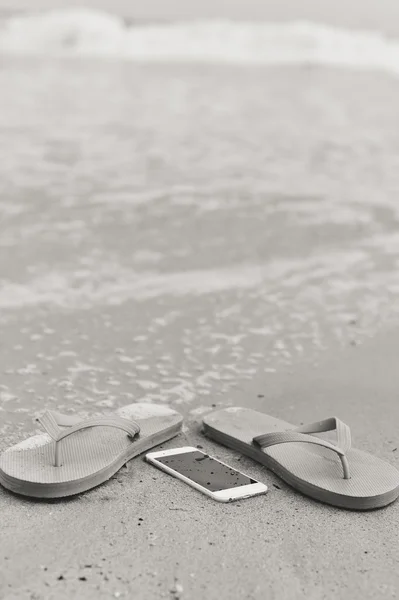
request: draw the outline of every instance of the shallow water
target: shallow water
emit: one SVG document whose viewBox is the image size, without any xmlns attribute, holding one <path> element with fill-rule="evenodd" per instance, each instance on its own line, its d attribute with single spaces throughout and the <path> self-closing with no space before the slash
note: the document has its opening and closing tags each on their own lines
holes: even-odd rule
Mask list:
<svg viewBox="0 0 399 600">
<path fill-rule="evenodd" d="M 382 74 L 310 67 L 285 68 L 139 64 L 115 61 L 5 58 L 0 63 L 0 320 L 3 333 L 0 354 L 3 371 L 0 386 L 3 431 L 13 431 L 17 420 L 30 423 L 31 413 L 45 406 L 86 410 L 88 402 L 99 410 L 142 399 L 178 404 L 207 405 L 213 402 L 229 403 L 228 392 L 263 371 L 266 377 L 298 360 L 314 361 L 324 349 L 356 342 L 398 319 L 399 263 L 399 151 L 398 115 L 399 81 Z"/>
</svg>

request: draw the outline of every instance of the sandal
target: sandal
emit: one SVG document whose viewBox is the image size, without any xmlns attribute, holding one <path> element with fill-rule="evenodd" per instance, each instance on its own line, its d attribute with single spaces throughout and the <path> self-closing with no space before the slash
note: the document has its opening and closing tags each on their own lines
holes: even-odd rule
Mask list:
<svg viewBox="0 0 399 600">
<path fill-rule="evenodd" d="M 363 510 L 381 507 L 393 502 L 399 495 L 399 471 L 388 463 L 368 453 L 352 448 L 350 430 L 348 426 L 335 417 L 299 427 L 250 409 L 231 407 L 210 413 L 203 419 L 203 430 L 206 435 L 215 440 L 254 459 L 271 470 L 287 483 L 304 494 L 323 502 L 342 508 Z M 325 440 L 313 434 L 336 430 L 336 444 Z"/>
<path fill-rule="evenodd" d="M 27 496 L 43 498 L 55 498 L 73 495 L 86 491 L 107 481 L 125 464 L 134 457 L 168 440 L 178 434 L 181 430 L 183 418 L 180 414 L 164 405 L 138 403 L 123 407 L 113 414 L 84 419 L 47 410 L 38 420 L 47 433 L 34 436 L 7 449 L 0 457 L 0 483 L 10 491 Z"/>
</svg>

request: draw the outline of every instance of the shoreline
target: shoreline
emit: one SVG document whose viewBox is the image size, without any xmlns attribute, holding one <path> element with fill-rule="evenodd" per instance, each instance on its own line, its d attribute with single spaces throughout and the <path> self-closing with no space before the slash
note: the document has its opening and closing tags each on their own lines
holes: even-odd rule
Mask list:
<svg viewBox="0 0 399 600">
<path fill-rule="evenodd" d="M 392 0 L 384 0 L 377 5 L 371 4 L 366 5 L 359 0 L 352 0 L 348 3 L 340 0 L 334 4 L 317 0 L 303 0 L 294 3 L 290 0 L 278 3 L 273 0 L 248 0 L 234 0 L 227 5 L 223 0 L 209 0 L 200 3 L 183 0 L 171 0 L 161 3 L 157 0 L 146 1 L 145 5 L 133 4 L 125 0 L 86 0 L 83 7 L 95 10 L 104 10 L 139 22 L 206 19 L 259 20 L 279 22 L 301 20 L 308 20 L 345 28 L 379 31 L 389 35 L 399 35 L 399 6 Z M 26 0 L 0 0 L 0 12 L 13 12 L 54 10 L 66 8 L 64 0 L 37 0 L 33 3 Z M 70 9 L 82 7 L 81 0 L 73 0 L 67 4 Z"/>
</svg>

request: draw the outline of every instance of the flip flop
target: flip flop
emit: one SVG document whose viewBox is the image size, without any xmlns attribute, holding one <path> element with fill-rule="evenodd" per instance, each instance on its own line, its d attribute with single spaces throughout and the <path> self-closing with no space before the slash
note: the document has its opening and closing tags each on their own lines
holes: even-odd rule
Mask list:
<svg viewBox="0 0 399 600">
<path fill-rule="evenodd" d="M 203 419 L 203 430 L 206 435 L 215 440 L 254 459 L 271 470 L 287 483 L 304 494 L 323 502 L 342 508 L 363 510 L 381 507 L 393 502 L 399 495 L 399 471 L 391 465 L 365 452 L 351 448 L 350 428 L 335 417 L 300 427 L 258 412 L 245 408 L 231 407 L 210 413 Z M 334 430 L 336 434 L 337 443 L 332 443 L 312 434 Z"/>
<path fill-rule="evenodd" d="M 108 480 L 126 463 L 134 457 L 168 440 L 178 434 L 181 430 L 183 420 L 181 415 L 167 406 L 143 403 L 138 403 L 123 407 L 113 414 L 86 419 L 82 419 L 47 410 L 38 420 L 47 433 L 36 435 L 7 449 L 0 457 L 0 483 L 13 492 L 27 496 L 45 498 L 55 498 L 73 495 L 86 491 Z"/>
</svg>

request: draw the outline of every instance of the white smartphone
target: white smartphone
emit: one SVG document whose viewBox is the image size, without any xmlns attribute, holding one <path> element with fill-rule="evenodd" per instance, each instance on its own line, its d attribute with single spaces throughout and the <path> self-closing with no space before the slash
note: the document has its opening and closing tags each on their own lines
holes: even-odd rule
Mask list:
<svg viewBox="0 0 399 600">
<path fill-rule="evenodd" d="M 146 455 L 146 460 L 175 477 L 180 479 L 195 488 L 214 499 L 221 502 L 228 502 L 257 495 L 266 493 L 267 486 L 238 471 L 194 447 L 182 447 L 161 451 L 151 452 Z"/>
</svg>

